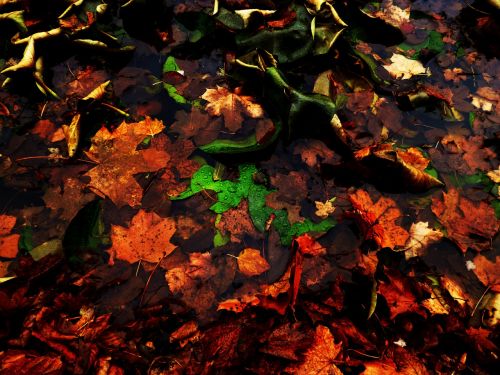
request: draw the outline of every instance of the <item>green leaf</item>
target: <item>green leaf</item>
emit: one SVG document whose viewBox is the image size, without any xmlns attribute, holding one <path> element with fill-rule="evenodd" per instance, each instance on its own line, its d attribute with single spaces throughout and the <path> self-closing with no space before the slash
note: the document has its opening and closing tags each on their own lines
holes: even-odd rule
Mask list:
<svg viewBox="0 0 500 375">
<path fill-rule="evenodd" d="M 30 254 L 35 261 L 38 261 L 47 255 L 54 254 L 54 255 L 62 253 L 62 241 L 59 239 L 55 239 L 46 242 L 34 248 L 30 252 Z"/>
<path fill-rule="evenodd" d="M 18 245 L 19 249 L 27 253 L 31 251 L 33 248 L 33 228 L 29 226 L 26 226 L 21 229 L 20 233 L 20 237 Z"/>
<path fill-rule="evenodd" d="M 334 220 L 328 219 L 315 223 L 308 219 L 301 223 L 290 224 L 287 211 L 272 209 L 266 205 L 266 196 L 272 192 L 262 185 L 256 184 L 253 180 L 253 175 L 257 172 L 257 168 L 253 165 L 246 164 L 239 167 L 240 177 L 235 181 L 223 180 L 214 181 L 213 174 L 215 170 L 212 166 L 204 165 L 193 175 L 190 186 L 186 191 L 175 197 L 171 197 L 172 200 L 186 199 L 204 190 L 209 190 L 217 193 L 217 202 L 209 208 L 216 213 L 220 214 L 238 206 L 242 199 L 248 199 L 249 213 L 253 223 L 258 231 L 264 232 L 267 220 L 273 215 L 275 215 L 272 225 L 279 235 L 283 245 L 289 245 L 294 237 L 309 232 L 325 232 L 330 229 L 336 224 Z M 214 243 L 223 244 L 224 238 L 221 234 L 216 232 Z"/>
<path fill-rule="evenodd" d="M 171 84 L 165 83 L 163 83 L 163 86 L 167 92 L 170 97 L 175 101 L 180 104 L 187 104 L 188 100 L 178 93 L 176 87 Z"/>
<path fill-rule="evenodd" d="M 172 72 L 178 72 L 182 69 L 177 65 L 175 58 L 172 56 L 168 56 L 164 64 L 162 69 L 163 73 Z"/>
<path fill-rule="evenodd" d="M 442 39 L 442 35 L 435 31 L 431 31 L 426 39 L 422 42 L 418 44 L 414 45 L 406 43 L 403 43 L 398 46 L 398 48 L 404 51 L 414 51 L 411 58 L 418 59 L 422 51 L 422 50 L 426 49 L 433 54 L 441 53 L 445 45 Z"/>
<path fill-rule="evenodd" d="M 496 218 L 499 219 L 500 219 L 500 200 L 496 199 L 498 200 L 491 201 L 493 202 L 491 204 L 494 209 Z"/>
</svg>

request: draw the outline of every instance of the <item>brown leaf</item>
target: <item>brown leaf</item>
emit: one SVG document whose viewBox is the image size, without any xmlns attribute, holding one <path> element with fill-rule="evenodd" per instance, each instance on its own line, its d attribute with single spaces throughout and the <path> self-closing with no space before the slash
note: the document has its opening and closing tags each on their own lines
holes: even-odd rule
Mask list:
<svg viewBox="0 0 500 375">
<path fill-rule="evenodd" d="M 0 256 L 7 258 L 13 258 L 17 255 L 18 249 L 18 244 L 20 236 L 19 234 L 10 234 L 15 225 L 16 221 L 16 217 L 12 216 L 4 215 L 0 215 Z"/>
<path fill-rule="evenodd" d="M 477 206 L 465 197 L 461 197 L 457 189 L 451 188 L 448 193 L 443 192 L 443 201 L 433 198 L 432 210 L 439 220 L 446 228 L 448 237 L 457 244 L 460 249 L 465 253 L 469 247 L 477 251 L 487 250 L 491 248 L 491 240 L 498 231 L 500 224 L 500 220 L 496 219 L 494 209 L 488 204 L 482 201 Z"/>
<path fill-rule="evenodd" d="M 146 172 L 153 172 L 165 167 L 170 159 L 170 155 L 164 149 L 151 147 L 147 149 L 137 150 L 137 146 L 148 136 L 153 136 L 162 131 L 164 127 L 161 121 L 148 118 L 138 123 L 122 123 L 113 133 L 102 127 L 92 139 L 92 145 L 86 154 L 90 159 L 98 164 L 85 175 L 92 179 L 88 187 L 100 196 L 107 196 L 119 207 L 126 205 L 134 207 L 140 205 L 143 194 L 142 189 L 134 178 L 135 174 Z"/>
<path fill-rule="evenodd" d="M 496 256 L 494 263 L 484 256 L 478 254 L 474 259 L 475 269 L 473 270 L 478 278 L 485 286 L 489 286 L 491 290 L 495 292 L 500 293 L 500 256 Z"/>
<path fill-rule="evenodd" d="M 352 204 L 354 209 L 354 214 L 366 238 L 374 241 L 382 248 L 387 247 L 394 248 L 398 246 L 404 246 L 409 236 L 407 231 L 394 222 L 403 216 L 395 201 L 389 198 L 383 197 L 374 203 L 366 191 L 359 189 L 354 193 L 349 195 L 348 197 Z"/>
<path fill-rule="evenodd" d="M 326 249 L 320 244 L 316 241 L 308 234 L 303 234 L 295 239 L 296 243 L 297 241 L 299 251 L 303 254 L 311 255 L 313 256 L 317 256 L 326 254 Z"/>
<path fill-rule="evenodd" d="M 175 221 L 170 218 L 162 218 L 153 212 L 149 213 L 141 209 L 133 218 L 128 228 L 113 225 L 111 231 L 111 238 L 113 245 L 110 251 L 114 258 L 124 260 L 130 263 L 134 263 L 140 260 L 156 263 L 163 257 L 171 253 L 177 247 L 169 241 L 175 231 Z"/>
<path fill-rule="evenodd" d="M 300 328 L 300 326 L 297 322 L 296 324 L 285 324 L 273 330 L 267 339 L 264 347 L 259 350 L 261 352 L 281 358 L 297 361 L 300 359 L 300 354 L 306 350 L 312 343 L 313 337 L 312 333 Z"/>
<path fill-rule="evenodd" d="M 268 262 L 260 255 L 260 250 L 248 248 L 245 248 L 239 255 L 237 259 L 238 261 L 238 266 L 241 273 L 248 277 L 257 276 L 270 269 Z"/>
<path fill-rule="evenodd" d="M 335 359 L 340 352 L 342 343 L 335 344 L 334 339 L 329 329 L 325 326 L 319 325 L 316 329 L 314 337 L 314 341 L 310 348 L 304 353 L 304 361 L 299 364 L 294 364 L 288 367 L 285 372 L 298 375 L 309 375 L 313 374 L 318 375 L 342 375 L 342 372 L 335 365 Z"/>
<path fill-rule="evenodd" d="M 226 88 L 218 86 L 216 89 L 207 89 L 201 97 L 210 103 L 206 106 L 207 111 L 213 116 L 223 116 L 225 127 L 232 132 L 236 132 L 241 126 L 244 120 L 243 114 L 251 118 L 259 118 L 264 115 L 264 111 L 261 105 L 254 102 L 253 98 L 249 96 L 242 96 L 231 92 Z"/>
</svg>

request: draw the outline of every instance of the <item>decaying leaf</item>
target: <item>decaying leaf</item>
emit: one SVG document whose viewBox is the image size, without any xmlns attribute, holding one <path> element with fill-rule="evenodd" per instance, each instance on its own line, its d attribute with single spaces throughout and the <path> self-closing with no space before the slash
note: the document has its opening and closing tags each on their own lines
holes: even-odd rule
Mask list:
<svg viewBox="0 0 500 375">
<path fill-rule="evenodd" d="M 387 247 L 394 248 L 398 246 L 404 246 L 409 236 L 407 231 L 394 222 L 403 216 L 395 201 L 389 198 L 382 197 L 374 204 L 369 194 L 365 191 L 360 189 L 348 196 L 353 206 L 355 216 L 364 234 L 366 239 L 374 240 L 382 248 Z"/>
<path fill-rule="evenodd" d="M 430 75 L 429 71 L 420 62 L 416 60 L 406 58 L 404 55 L 396 54 L 392 54 L 394 55 L 390 58 L 391 64 L 382 66 L 391 74 L 391 76 L 396 79 L 403 79 L 401 80 L 409 79 L 416 75 Z"/>
<path fill-rule="evenodd" d="M 479 253 L 474 259 L 475 268 L 473 271 L 481 282 L 495 292 L 500 293 L 500 256 L 496 256 L 494 261 L 487 260 L 489 259 Z"/>
<path fill-rule="evenodd" d="M 170 218 L 162 218 L 153 212 L 149 213 L 144 210 L 141 210 L 132 218 L 129 228 L 113 225 L 111 231 L 111 238 L 113 246 L 109 251 L 114 259 L 124 260 L 130 263 L 134 263 L 140 260 L 155 263 L 175 250 L 176 246 L 169 241 L 176 229 L 174 220 Z"/>
<path fill-rule="evenodd" d="M 406 150 L 394 148 L 393 144 L 386 143 L 378 145 L 364 148 L 355 152 L 355 158 L 362 164 L 365 169 L 365 173 L 369 179 L 385 187 L 399 187 L 411 192 L 421 192 L 426 191 L 432 188 L 443 186 L 442 182 L 425 171 L 429 164 L 429 160 L 423 156 L 422 152 L 416 148 L 410 148 Z"/>
<path fill-rule="evenodd" d="M 340 352 L 342 346 L 341 342 L 336 344 L 330 330 L 326 326 L 318 325 L 315 330 L 314 341 L 309 349 L 304 353 L 304 360 L 302 363 L 289 366 L 286 370 L 287 373 L 301 375 L 308 375 L 312 374 L 321 375 L 342 375 L 342 373 L 335 364 L 335 360 Z"/>
<path fill-rule="evenodd" d="M 491 240 L 498 231 L 500 225 L 500 221 L 496 218 L 494 210 L 490 205 L 482 201 L 476 204 L 464 197 L 461 197 L 459 191 L 453 188 L 447 192 L 443 192 L 443 200 L 433 198 L 432 211 L 447 230 L 447 237 L 454 241 L 464 253 L 470 248 L 479 251 L 486 250 L 491 248 Z"/>
<path fill-rule="evenodd" d="M 80 125 L 81 115 L 82 114 L 78 113 L 73 116 L 70 125 L 63 125 L 62 127 L 66 140 L 68 151 L 68 156 L 73 157 L 77 150 L 79 142 L 80 136 Z"/>
<path fill-rule="evenodd" d="M 13 258 L 17 255 L 18 249 L 18 244 L 20 236 L 19 234 L 10 234 L 15 225 L 16 221 L 16 217 L 7 215 L 0 215 L 0 256 L 7 258 Z"/>
<path fill-rule="evenodd" d="M 164 127 L 161 121 L 148 118 L 138 123 L 123 123 L 112 132 L 102 127 L 92 139 L 92 145 L 86 155 L 98 165 L 85 174 L 91 178 L 89 188 L 99 196 L 107 196 L 119 207 L 126 205 L 134 207 L 140 204 L 143 193 L 142 189 L 134 178 L 135 174 L 146 172 L 153 172 L 165 167 L 170 159 L 170 155 L 163 149 L 156 149 L 155 145 L 159 144 L 159 137 L 152 140 L 150 148 L 137 150 L 137 146 L 147 137 L 152 137 L 162 131 Z"/>
<path fill-rule="evenodd" d="M 230 91 L 224 87 L 217 86 L 217 89 L 207 89 L 201 97 L 209 102 L 206 107 L 207 111 L 213 116 L 223 116 L 225 127 L 235 133 L 241 126 L 244 120 L 243 114 L 251 118 L 260 118 L 265 114 L 261 104 L 255 103 L 253 97 L 239 95 Z"/>
<path fill-rule="evenodd" d="M 241 273 L 248 277 L 255 276 L 259 275 L 267 271 L 270 267 L 268 263 L 260 254 L 260 250 L 250 248 L 246 248 L 239 254 L 237 258 L 238 262 L 238 266 Z"/>
</svg>

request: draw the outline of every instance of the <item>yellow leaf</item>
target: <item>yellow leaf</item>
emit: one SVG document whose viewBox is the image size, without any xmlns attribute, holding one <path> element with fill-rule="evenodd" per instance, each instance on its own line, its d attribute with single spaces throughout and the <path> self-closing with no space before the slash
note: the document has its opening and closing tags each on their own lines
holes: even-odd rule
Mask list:
<svg viewBox="0 0 500 375">
<path fill-rule="evenodd" d="M 430 74 L 426 68 L 419 61 L 406 58 L 405 56 L 398 54 L 393 54 L 390 60 L 392 64 L 384 65 L 384 68 L 390 73 L 393 78 L 400 79 L 409 79 L 415 75 L 426 74 Z"/>
<path fill-rule="evenodd" d="M 316 208 L 316 212 L 315 213 L 318 217 L 325 218 L 327 217 L 335 211 L 335 207 L 334 207 L 333 203 L 336 199 L 336 197 L 333 197 L 325 202 L 315 201 Z"/>
</svg>

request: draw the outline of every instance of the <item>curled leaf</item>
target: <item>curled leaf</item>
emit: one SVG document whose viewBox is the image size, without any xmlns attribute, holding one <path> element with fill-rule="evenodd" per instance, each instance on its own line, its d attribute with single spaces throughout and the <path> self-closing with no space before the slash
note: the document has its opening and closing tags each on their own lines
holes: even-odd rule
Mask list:
<svg viewBox="0 0 500 375">
<path fill-rule="evenodd" d="M 35 40 L 32 36 L 29 40 L 27 45 L 24 51 L 22 59 L 16 64 L 5 69 L 1 71 L 1 74 L 13 73 L 17 72 L 21 70 L 32 69 L 35 67 Z"/>
</svg>

